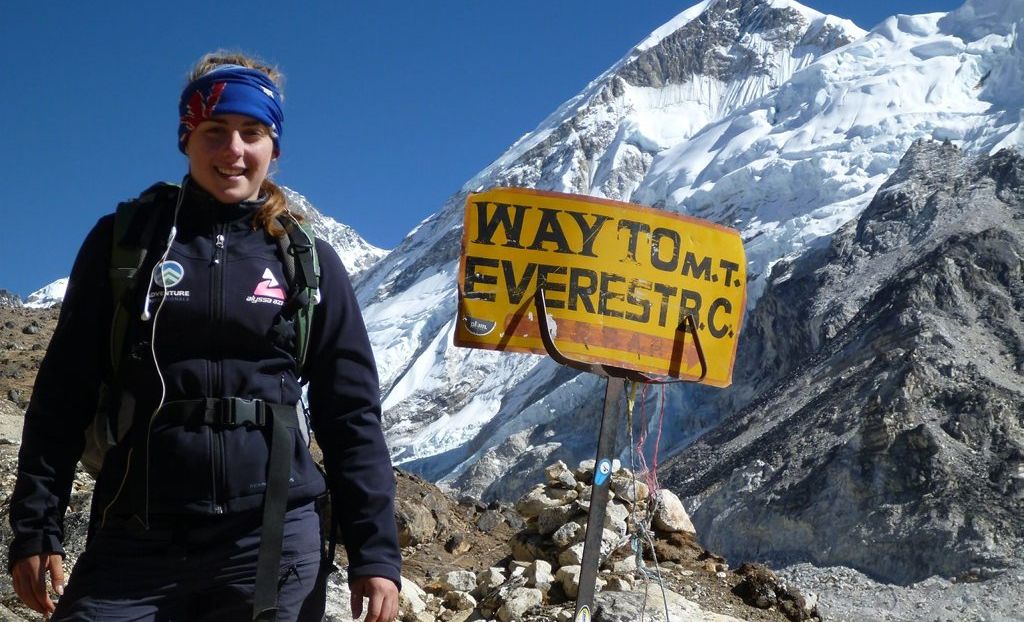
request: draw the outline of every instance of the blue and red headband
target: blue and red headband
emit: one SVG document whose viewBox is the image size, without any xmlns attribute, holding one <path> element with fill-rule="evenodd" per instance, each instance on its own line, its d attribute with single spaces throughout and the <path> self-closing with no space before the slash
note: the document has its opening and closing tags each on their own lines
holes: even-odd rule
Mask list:
<svg viewBox="0 0 1024 622">
<path fill-rule="evenodd" d="M 251 117 L 265 124 L 269 128 L 277 153 L 280 149 L 279 141 L 282 133 L 283 117 L 280 91 L 270 78 L 261 71 L 236 65 L 222 65 L 189 83 L 182 92 L 179 104 L 179 150 L 185 153 L 189 135 L 203 121 L 221 114 L 239 114 Z"/>
</svg>

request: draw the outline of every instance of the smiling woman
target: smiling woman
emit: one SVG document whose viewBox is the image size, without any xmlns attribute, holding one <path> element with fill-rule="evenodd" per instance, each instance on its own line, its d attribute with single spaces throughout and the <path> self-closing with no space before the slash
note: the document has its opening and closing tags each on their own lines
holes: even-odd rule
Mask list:
<svg viewBox="0 0 1024 622">
<path fill-rule="evenodd" d="M 401 563 L 394 517 L 394 478 L 380 423 L 379 383 L 372 351 L 348 276 L 335 251 L 292 214 L 282 192 L 268 177 L 270 164 L 280 153 L 283 119 L 278 71 L 243 55 L 212 54 L 201 59 L 180 97 L 178 147 L 188 158 L 189 172 L 179 186 L 160 183 L 99 221 L 79 250 L 53 337 L 39 370 L 25 420 L 17 483 L 10 500 L 12 581 L 18 596 L 33 609 L 59 620 L 317 621 L 324 617 L 326 580 L 334 564 L 323 544 L 340 530 L 348 553 L 353 616 L 360 615 L 367 597 L 366 622 L 389 622 L 397 615 Z M 79 458 L 97 474 L 88 543 L 64 591 L 62 522 Z M 319 512 L 327 495 L 333 500 L 331 533 L 321 533 Z M 324 456 L 324 474 L 313 461 L 306 440 L 311 429 Z M 307 381 L 309 413 L 298 407 Z M 56 605 L 47 591 L 46 575 L 60 599 Z"/>
<path fill-rule="evenodd" d="M 274 142 L 266 125 L 247 116 L 235 114 L 224 114 L 201 122 L 191 135 L 185 148 L 189 159 L 189 173 L 196 182 L 224 204 L 255 200 L 259 197 L 262 183 L 266 180 L 271 162 L 274 158 Z"/>
<path fill-rule="evenodd" d="M 223 202 L 234 202 L 254 199 L 262 194 L 267 200 L 256 212 L 255 223 L 278 238 L 285 232 L 277 223 L 277 217 L 287 211 L 287 202 L 281 190 L 269 177 L 269 164 L 281 154 L 280 141 L 283 123 L 283 74 L 273 66 L 241 53 L 215 52 L 202 57 L 191 72 L 189 84 L 182 93 L 179 104 L 179 149 L 190 158 L 190 173 L 206 189 Z M 266 97 L 246 97 L 254 89 L 262 91 Z M 190 141 L 193 133 L 198 134 L 202 141 Z M 249 88 L 227 88 L 228 83 Z"/>
</svg>

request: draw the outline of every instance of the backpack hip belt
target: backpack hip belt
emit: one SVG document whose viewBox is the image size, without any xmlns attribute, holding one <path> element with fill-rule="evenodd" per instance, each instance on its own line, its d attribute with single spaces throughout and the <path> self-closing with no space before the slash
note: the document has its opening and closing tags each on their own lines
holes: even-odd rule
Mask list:
<svg viewBox="0 0 1024 622">
<path fill-rule="evenodd" d="M 287 508 L 292 446 L 293 441 L 290 430 L 299 428 L 300 416 L 295 405 L 272 403 L 263 400 L 230 397 L 171 401 L 162 406 L 157 416 L 172 418 L 184 424 L 231 426 L 246 425 L 270 429 L 270 453 L 268 463 L 268 479 L 264 498 L 261 539 L 258 553 L 254 595 L 253 621 L 270 622 L 276 620 L 278 583 L 283 542 L 284 520 Z"/>
<path fill-rule="evenodd" d="M 206 425 L 232 427 L 246 425 L 254 427 L 267 427 L 275 418 L 282 418 L 290 429 L 299 427 L 297 406 L 267 402 L 260 399 L 247 399 L 235 397 L 227 398 L 207 398 L 170 401 L 161 406 L 158 416 L 161 420 L 186 425 Z"/>
</svg>

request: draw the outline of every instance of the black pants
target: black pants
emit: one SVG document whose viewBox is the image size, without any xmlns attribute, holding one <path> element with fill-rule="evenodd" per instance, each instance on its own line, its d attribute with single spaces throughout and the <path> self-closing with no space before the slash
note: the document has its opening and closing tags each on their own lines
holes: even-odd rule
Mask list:
<svg viewBox="0 0 1024 622">
<path fill-rule="evenodd" d="M 250 621 L 259 545 L 261 512 L 205 518 L 152 519 L 149 531 L 106 526 L 97 532 L 75 565 L 66 590 L 52 619 L 56 621 L 124 622 L 213 621 L 217 622 Z M 290 510 L 286 514 L 279 588 L 277 621 L 319 621 L 324 618 L 326 573 L 321 571 L 321 544 L 319 518 L 312 503 Z"/>
</svg>

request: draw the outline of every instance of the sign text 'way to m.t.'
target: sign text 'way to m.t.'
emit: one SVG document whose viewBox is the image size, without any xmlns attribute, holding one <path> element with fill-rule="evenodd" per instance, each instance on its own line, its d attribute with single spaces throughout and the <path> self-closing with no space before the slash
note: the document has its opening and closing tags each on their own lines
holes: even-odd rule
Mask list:
<svg viewBox="0 0 1024 622">
<path fill-rule="evenodd" d="M 641 206 L 590 197 L 517 189 L 501 188 L 471 195 L 467 198 L 459 282 L 459 311 L 455 345 L 520 352 L 544 353 L 534 301 L 536 288 L 543 287 L 554 340 L 562 353 L 576 360 L 692 380 L 700 379 L 702 369 L 692 335 L 679 329 L 688 315 L 693 320 L 708 367 L 703 382 L 720 387 L 729 386 L 745 304 L 746 260 L 738 232 L 706 221 Z"/>
</svg>

